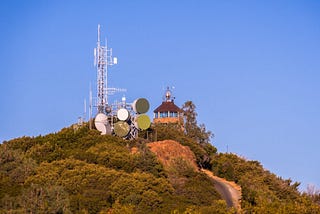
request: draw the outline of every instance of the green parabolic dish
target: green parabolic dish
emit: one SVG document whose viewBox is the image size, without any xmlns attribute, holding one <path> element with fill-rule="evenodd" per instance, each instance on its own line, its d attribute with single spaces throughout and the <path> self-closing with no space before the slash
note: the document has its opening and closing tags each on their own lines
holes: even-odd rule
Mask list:
<svg viewBox="0 0 320 214">
<path fill-rule="evenodd" d="M 117 121 L 119 122 L 115 123 L 114 127 L 114 131 L 116 135 L 120 137 L 124 137 L 127 136 L 130 131 L 130 127 L 128 123 L 123 121 Z"/>
<path fill-rule="evenodd" d="M 149 103 L 147 99 L 143 98 L 138 98 L 140 99 L 136 100 L 134 110 L 135 108 L 136 113 L 142 114 L 147 112 L 149 109 Z"/>
<path fill-rule="evenodd" d="M 148 116 L 144 114 L 140 115 L 137 118 L 136 122 L 139 129 L 144 130 L 148 129 L 149 128 L 151 123 L 150 120 L 149 116 Z"/>
</svg>

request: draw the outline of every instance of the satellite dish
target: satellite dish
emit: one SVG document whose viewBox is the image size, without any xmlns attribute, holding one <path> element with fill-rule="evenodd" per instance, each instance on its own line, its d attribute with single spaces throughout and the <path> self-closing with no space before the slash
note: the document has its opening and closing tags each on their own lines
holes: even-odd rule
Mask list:
<svg viewBox="0 0 320 214">
<path fill-rule="evenodd" d="M 130 114 L 128 110 L 124 108 L 120 108 L 117 112 L 117 118 L 122 121 L 126 121 L 130 118 Z"/>
<path fill-rule="evenodd" d="M 116 135 L 120 137 L 124 137 L 128 135 L 130 131 L 130 127 L 128 123 L 124 121 L 118 121 L 118 122 L 114 124 L 114 131 Z"/>
<path fill-rule="evenodd" d="M 149 109 L 149 105 L 150 107 L 148 100 L 144 98 L 139 98 L 135 100 L 132 105 L 133 109 L 137 114 L 141 114 L 146 113 Z"/>
<path fill-rule="evenodd" d="M 111 129 L 110 125 L 108 121 L 108 117 L 104 114 L 102 113 L 98 113 L 96 117 L 95 118 L 94 123 L 97 130 L 101 132 L 101 135 L 104 135 L 108 133 L 109 132 L 111 133 Z M 108 130 L 107 129 L 107 128 L 110 129 L 110 131 Z M 108 127 L 106 126 L 109 125 Z"/>
<path fill-rule="evenodd" d="M 140 129 L 143 130 L 145 130 L 149 128 L 151 124 L 151 122 L 149 116 L 145 114 L 140 114 L 142 115 L 138 115 L 138 116 L 135 120 L 135 126 Z"/>
</svg>

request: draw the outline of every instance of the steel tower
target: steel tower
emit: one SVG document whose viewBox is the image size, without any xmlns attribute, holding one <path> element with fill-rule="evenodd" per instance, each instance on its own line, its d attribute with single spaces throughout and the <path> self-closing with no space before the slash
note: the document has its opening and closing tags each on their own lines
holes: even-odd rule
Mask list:
<svg viewBox="0 0 320 214">
<path fill-rule="evenodd" d="M 111 65 L 117 64 L 117 59 L 116 57 L 112 57 L 112 48 L 108 49 L 107 43 L 107 39 L 106 38 L 105 45 L 105 46 L 101 45 L 100 34 L 100 25 L 98 25 L 98 31 L 97 46 L 94 50 L 94 63 L 97 69 L 97 99 L 96 104 L 98 113 L 105 113 L 108 105 L 108 94 L 112 94 L 116 91 L 120 91 L 114 88 L 108 88 L 108 84 L 107 80 L 108 74 L 108 66 L 113 66 Z"/>
</svg>

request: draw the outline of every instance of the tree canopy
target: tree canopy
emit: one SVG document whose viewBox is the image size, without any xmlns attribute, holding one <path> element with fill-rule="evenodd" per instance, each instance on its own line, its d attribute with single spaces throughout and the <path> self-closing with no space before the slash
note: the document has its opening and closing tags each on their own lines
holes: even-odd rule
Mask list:
<svg viewBox="0 0 320 214">
<path fill-rule="evenodd" d="M 206 128 L 204 124 L 202 124 L 198 125 L 197 120 L 197 115 L 196 108 L 195 104 L 191 101 L 186 101 L 182 107 L 182 109 L 184 113 L 184 126 L 187 136 L 195 140 L 196 142 L 201 143 L 209 143 L 211 138 L 213 137 L 213 133 L 210 131 L 206 130 Z"/>
</svg>

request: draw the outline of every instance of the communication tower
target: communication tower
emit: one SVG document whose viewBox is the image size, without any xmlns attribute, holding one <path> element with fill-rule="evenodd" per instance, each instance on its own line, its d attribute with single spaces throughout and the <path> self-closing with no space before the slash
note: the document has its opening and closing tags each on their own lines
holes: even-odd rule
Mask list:
<svg viewBox="0 0 320 214">
<path fill-rule="evenodd" d="M 112 48 L 108 48 L 106 39 L 104 47 L 101 43 L 100 36 L 100 25 L 98 25 L 98 33 L 97 46 L 94 50 L 94 64 L 97 70 L 97 97 L 93 99 L 92 96 L 91 86 L 90 85 L 89 112 L 89 127 L 92 128 L 92 107 L 96 107 L 97 109 L 94 120 L 94 125 L 97 130 L 101 132 L 102 135 L 115 135 L 127 139 L 133 139 L 137 137 L 139 130 L 147 130 L 151 124 L 150 118 L 146 114 L 149 109 L 149 102 L 144 98 L 138 98 L 132 103 L 127 103 L 125 95 L 123 96 L 121 102 L 109 103 L 108 96 L 112 95 L 116 92 L 126 92 L 126 89 L 116 88 L 108 88 L 108 67 L 117 64 L 117 58 L 112 56 Z"/>
<path fill-rule="evenodd" d="M 109 103 L 108 102 L 108 95 L 112 95 L 116 92 L 125 92 L 126 90 L 127 89 L 113 88 L 108 88 L 108 66 L 111 66 L 117 64 L 117 58 L 112 56 L 112 48 L 108 48 L 107 43 L 107 38 L 105 41 L 105 46 L 101 45 L 100 34 L 100 25 L 98 25 L 98 29 L 97 46 L 94 50 L 94 65 L 96 66 L 97 70 L 97 93 L 96 102 L 97 112 L 100 113 L 107 113 Z"/>
</svg>

